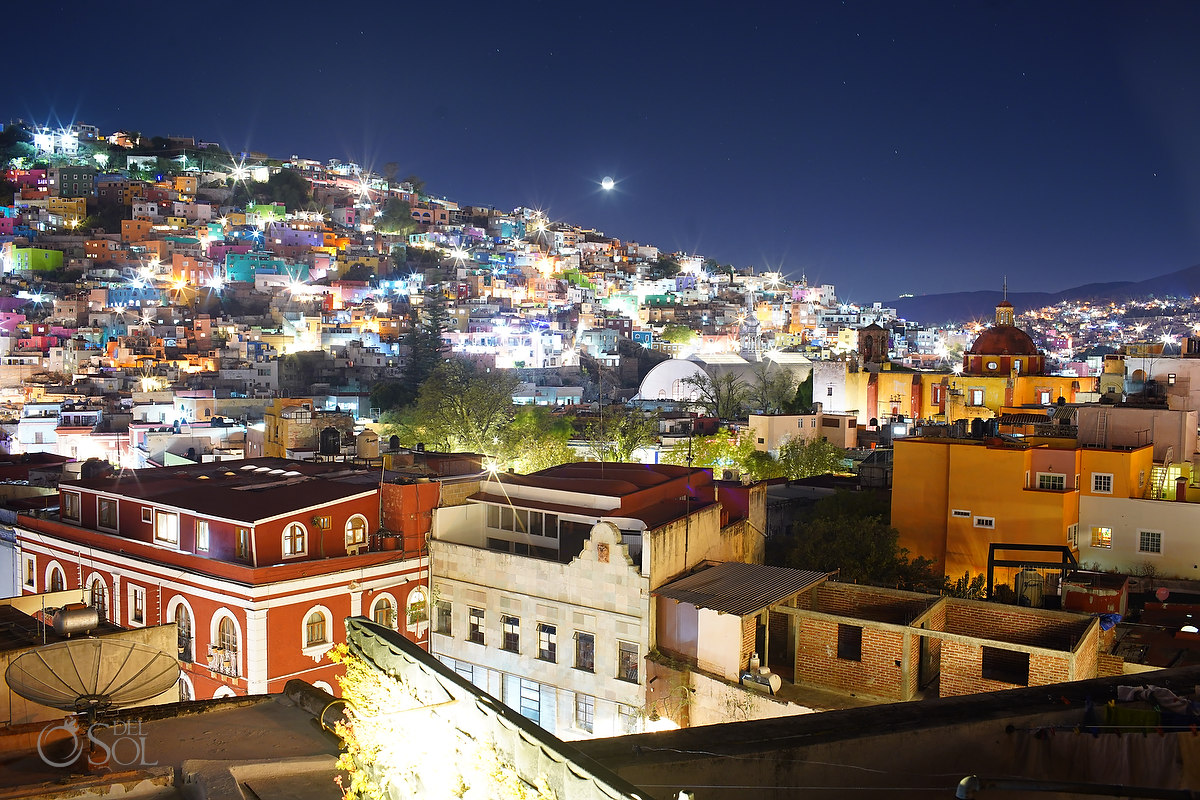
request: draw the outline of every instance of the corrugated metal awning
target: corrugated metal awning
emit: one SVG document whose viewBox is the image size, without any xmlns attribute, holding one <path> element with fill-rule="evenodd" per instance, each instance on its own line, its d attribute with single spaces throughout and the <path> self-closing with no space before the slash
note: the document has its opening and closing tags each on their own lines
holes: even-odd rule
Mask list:
<svg viewBox="0 0 1200 800">
<path fill-rule="evenodd" d="M 654 591 L 655 595 L 694 605 L 698 607 L 741 616 L 755 613 L 823 582 L 828 577 L 825 572 L 794 569 L 736 562 L 723 562 L 665 585 Z"/>
</svg>

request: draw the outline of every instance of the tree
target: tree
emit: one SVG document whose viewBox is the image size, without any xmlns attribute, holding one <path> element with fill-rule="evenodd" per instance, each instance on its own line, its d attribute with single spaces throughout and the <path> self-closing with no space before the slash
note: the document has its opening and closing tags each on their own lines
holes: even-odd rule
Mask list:
<svg viewBox="0 0 1200 800">
<path fill-rule="evenodd" d="M 298 173 L 290 170 L 284 169 L 270 176 L 265 186 L 270 202 L 279 202 L 284 204 L 290 212 L 300 209 L 311 202 L 311 187 L 308 181 Z"/>
<path fill-rule="evenodd" d="M 379 381 L 373 384 L 370 393 L 370 404 L 372 408 L 378 409 L 382 412 L 392 411 L 410 404 L 415 400 L 416 394 L 415 387 L 403 382 L 402 381 Z"/>
<path fill-rule="evenodd" d="M 806 441 L 798 437 L 792 437 L 782 444 L 779 450 L 779 459 L 782 474 L 790 480 L 795 480 L 839 471 L 843 466 L 846 451 L 822 438 Z"/>
<path fill-rule="evenodd" d="M 697 391 L 698 397 L 695 402 L 703 408 L 708 415 L 724 420 L 741 418 L 744 413 L 744 408 L 747 397 L 747 387 L 740 377 L 731 372 L 727 372 L 715 379 L 706 374 L 690 376 L 683 379 L 684 384 Z"/>
<path fill-rule="evenodd" d="M 649 267 L 647 273 L 647 277 L 652 280 L 657 280 L 667 278 L 672 278 L 680 272 L 682 268 L 678 262 L 666 257 L 660 257 L 658 261 Z"/>
<path fill-rule="evenodd" d="M 424 192 L 425 186 L 425 181 L 414 174 L 410 174 L 402 180 L 402 183 L 410 185 L 414 194 L 420 195 Z"/>
<path fill-rule="evenodd" d="M 554 414 L 545 406 L 528 405 L 518 407 L 511 422 L 500 436 L 500 453 L 496 459 L 500 468 L 512 468 L 521 473 L 530 473 L 577 460 L 576 452 L 569 446 L 569 440 L 573 437 L 574 427 L 569 417 Z"/>
<path fill-rule="evenodd" d="M 886 499 L 870 493 L 841 492 L 816 502 L 809 516 L 795 519 L 781 548 L 772 548 L 788 567 L 838 572 L 838 580 L 912 590 L 938 592 L 943 588 L 944 579 L 933 571 L 933 562 L 923 558 L 910 560 L 907 551 L 899 546 L 899 533 L 888 523 Z"/>
<path fill-rule="evenodd" d="M 441 364 L 420 387 L 410 425 L 425 437 L 421 441 L 434 442 L 451 450 L 473 452 L 495 457 L 502 455 L 501 440 L 515 416 L 511 395 L 520 382 L 514 377 L 477 373 L 462 362 L 453 360 Z"/>
<path fill-rule="evenodd" d="M 585 436 L 589 443 L 589 453 L 600 462 L 628 462 L 637 449 L 654 444 L 658 438 L 657 415 L 645 415 L 639 410 L 621 406 L 615 407 L 601 408 L 600 416 L 587 424 Z"/>
<path fill-rule="evenodd" d="M 752 380 L 747 387 L 746 397 L 747 405 L 753 410 L 763 414 L 777 414 L 784 413 L 794 398 L 796 390 L 796 382 L 791 372 L 783 368 L 771 369 L 772 362 L 764 361 L 757 364 L 753 372 Z"/>
<path fill-rule="evenodd" d="M 402 235 L 406 236 L 416 232 L 418 227 L 411 215 L 411 206 L 406 202 L 398 198 L 392 198 L 385 204 L 381 216 L 376 219 L 375 224 L 376 229 L 381 233 L 389 235 Z"/>
<path fill-rule="evenodd" d="M 686 326 L 670 324 L 665 326 L 660 336 L 662 340 L 669 343 L 685 345 L 693 342 L 698 338 L 698 334 L 692 329 Z"/>
<path fill-rule="evenodd" d="M 814 379 L 814 374 L 811 370 L 807 377 L 798 384 L 794 397 L 786 411 L 790 414 L 812 414 L 814 409 L 813 397 Z"/>
<path fill-rule="evenodd" d="M 410 307 L 409 316 L 410 330 L 406 338 L 409 353 L 405 374 L 406 382 L 415 387 L 421 386 L 441 363 L 448 346 L 442 336 L 449 326 L 444 297 L 439 287 L 435 286 L 423 294 L 424 301 L 421 305 Z"/>
</svg>

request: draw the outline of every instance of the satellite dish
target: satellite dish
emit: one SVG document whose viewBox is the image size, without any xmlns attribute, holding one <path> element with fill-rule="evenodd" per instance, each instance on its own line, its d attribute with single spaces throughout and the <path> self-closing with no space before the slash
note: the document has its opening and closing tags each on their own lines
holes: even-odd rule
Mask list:
<svg viewBox="0 0 1200 800">
<path fill-rule="evenodd" d="M 16 657 L 7 668 L 5 678 L 9 687 L 21 697 L 40 704 L 67 711 L 95 713 L 112 708 L 138 704 L 168 691 L 178 683 L 180 670 L 176 657 L 140 643 L 106 637 L 68 640 L 38 648 Z"/>
</svg>

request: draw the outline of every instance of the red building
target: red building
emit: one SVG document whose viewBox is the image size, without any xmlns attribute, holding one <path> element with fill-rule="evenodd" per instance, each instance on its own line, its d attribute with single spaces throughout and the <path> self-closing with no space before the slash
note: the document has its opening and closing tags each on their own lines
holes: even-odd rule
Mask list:
<svg viewBox="0 0 1200 800">
<path fill-rule="evenodd" d="M 288 679 L 297 677 L 331 690 L 340 669 L 323 656 L 335 642 L 344 640 L 343 618 L 360 614 L 392 626 L 420 644 L 427 643 L 428 565 L 423 553 L 381 548 L 379 472 L 340 463 L 304 463 L 272 458 L 248 460 L 122 472 L 118 475 L 61 483 L 58 514 L 21 515 L 15 525 L 23 593 L 84 587 L 110 620 L 128 628 L 175 621 L 179 626 L 184 690 L 192 699 L 281 691 Z"/>
</svg>

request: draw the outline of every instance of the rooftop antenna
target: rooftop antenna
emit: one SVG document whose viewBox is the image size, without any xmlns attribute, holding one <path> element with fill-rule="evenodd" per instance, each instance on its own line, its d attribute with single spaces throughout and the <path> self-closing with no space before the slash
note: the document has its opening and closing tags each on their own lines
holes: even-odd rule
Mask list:
<svg viewBox="0 0 1200 800">
<path fill-rule="evenodd" d="M 1007 302 L 1007 277 L 1005 274 L 1003 282 L 1003 299 Z"/>
</svg>

